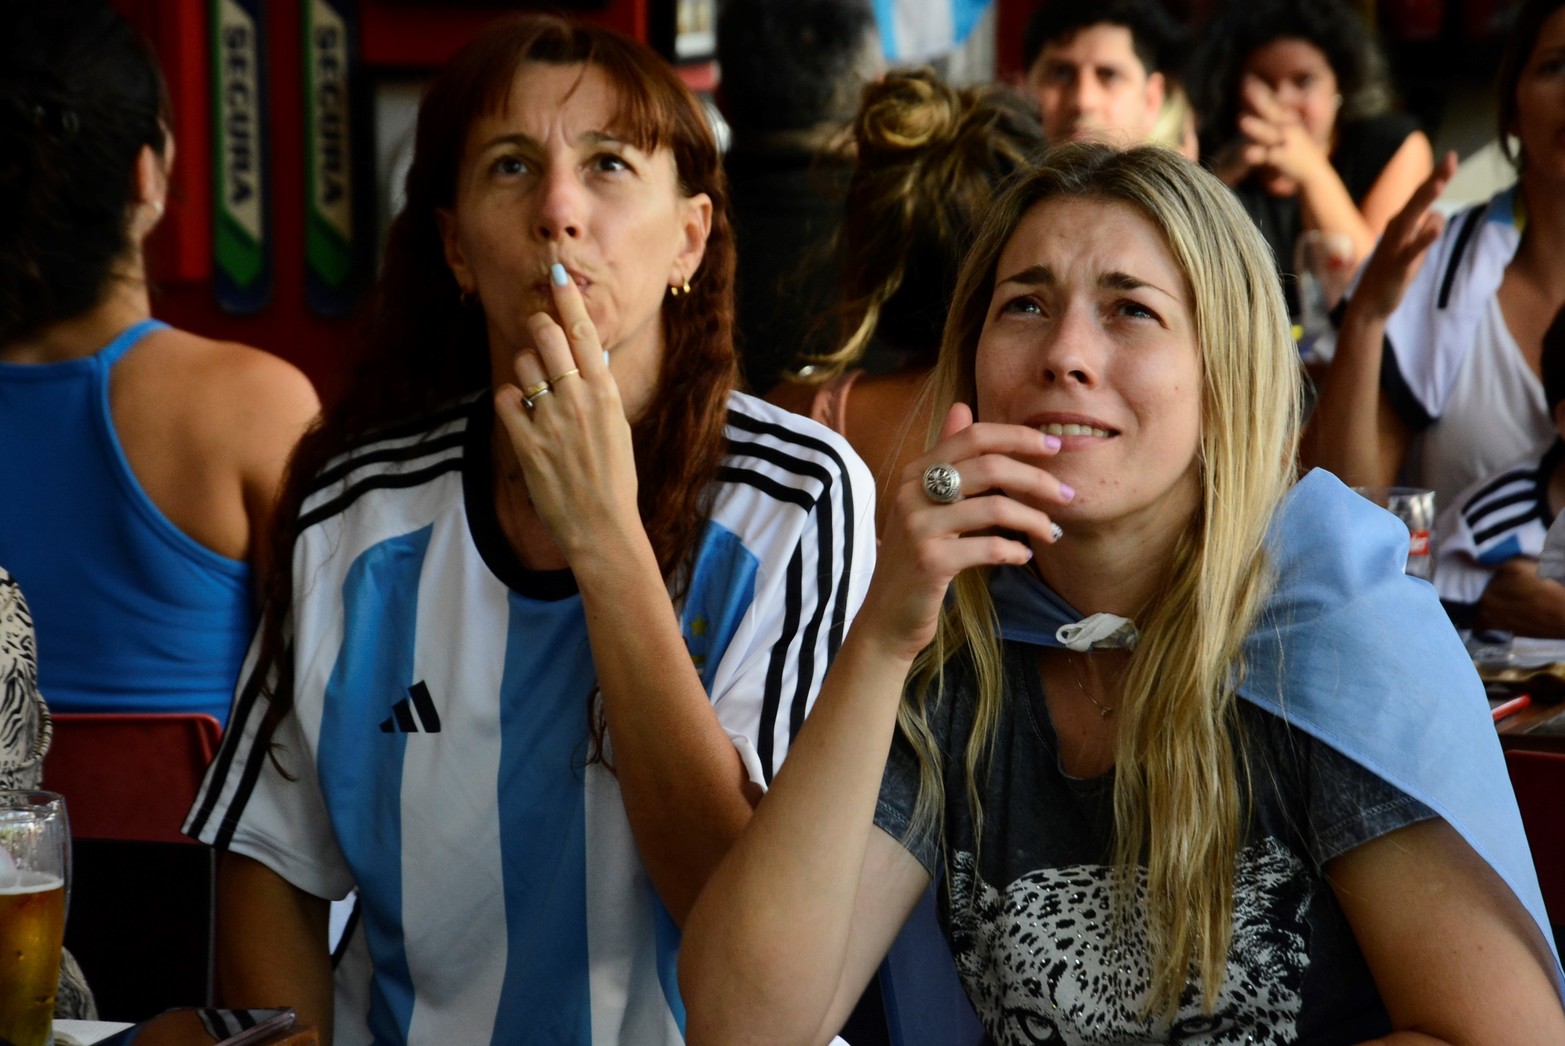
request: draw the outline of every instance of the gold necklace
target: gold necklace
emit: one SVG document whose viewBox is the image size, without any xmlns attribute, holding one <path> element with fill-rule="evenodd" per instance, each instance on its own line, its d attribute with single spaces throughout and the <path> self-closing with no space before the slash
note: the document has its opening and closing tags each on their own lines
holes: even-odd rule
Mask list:
<svg viewBox="0 0 1565 1046">
<path fill-rule="evenodd" d="M 1116 711 L 1116 707 L 1107 706 L 1098 701 L 1085 686 L 1076 663 L 1076 658 L 1067 652 L 1066 658 L 1071 668 L 1074 679 L 1078 688 L 1088 700 L 1098 711 L 1101 719 L 1106 719 Z"/>
</svg>

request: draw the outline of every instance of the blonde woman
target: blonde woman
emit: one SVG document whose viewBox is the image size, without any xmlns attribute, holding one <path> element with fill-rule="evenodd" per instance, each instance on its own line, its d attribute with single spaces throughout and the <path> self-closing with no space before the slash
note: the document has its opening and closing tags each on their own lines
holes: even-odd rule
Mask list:
<svg viewBox="0 0 1565 1046">
<path fill-rule="evenodd" d="M 1430 588 L 1400 574 L 1406 530 L 1322 472 L 1293 487 L 1298 386 L 1286 317 L 1264 242 L 1218 180 L 1165 150 L 1066 146 L 997 201 L 959 280 L 936 377 L 941 424 L 930 449 L 904 471 L 870 591 L 809 721 L 747 831 L 713 876 L 687 922 L 680 968 L 691 1042 L 826 1042 L 933 875 L 942 923 L 966 991 L 995 1042 L 1548 1042 L 1565 1037 L 1558 963 L 1482 691 Z"/>
</svg>

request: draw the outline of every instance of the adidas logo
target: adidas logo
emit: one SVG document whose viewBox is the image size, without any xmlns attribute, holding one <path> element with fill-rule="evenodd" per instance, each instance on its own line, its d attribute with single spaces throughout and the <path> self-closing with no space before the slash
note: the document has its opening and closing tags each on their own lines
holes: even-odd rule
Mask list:
<svg viewBox="0 0 1565 1046">
<path fill-rule="evenodd" d="M 409 697 L 397 702 L 392 709 L 392 714 L 378 726 L 381 732 L 417 733 L 421 732 L 432 733 L 441 732 L 441 721 L 428 689 L 421 680 L 408 688 Z"/>
</svg>

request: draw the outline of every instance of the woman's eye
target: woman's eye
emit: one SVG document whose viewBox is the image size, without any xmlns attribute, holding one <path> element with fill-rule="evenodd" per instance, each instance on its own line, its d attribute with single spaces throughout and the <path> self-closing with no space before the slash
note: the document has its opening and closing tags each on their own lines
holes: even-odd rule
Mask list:
<svg viewBox="0 0 1565 1046">
<path fill-rule="evenodd" d="M 1134 318 L 1158 321 L 1159 317 L 1154 312 L 1138 302 L 1131 300 L 1125 300 L 1119 303 L 1119 311 L 1124 315 Z"/>
<path fill-rule="evenodd" d="M 1001 308 L 1001 312 L 1010 313 L 1042 314 L 1042 310 L 1038 302 L 1030 297 L 1021 297 L 1005 302 Z"/>
<path fill-rule="evenodd" d="M 527 173 L 527 163 L 518 156 L 501 156 L 495 162 L 492 169 L 497 173 L 503 175 L 518 175 Z"/>
<path fill-rule="evenodd" d="M 593 170 L 605 172 L 612 171 L 630 170 L 630 166 L 621 155 L 610 153 L 604 153 L 594 157 L 590 164 Z"/>
</svg>

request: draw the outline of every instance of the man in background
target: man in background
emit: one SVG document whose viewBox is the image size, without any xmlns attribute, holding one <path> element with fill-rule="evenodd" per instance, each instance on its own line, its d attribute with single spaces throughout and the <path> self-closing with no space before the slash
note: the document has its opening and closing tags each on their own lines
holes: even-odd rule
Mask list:
<svg viewBox="0 0 1565 1046">
<path fill-rule="evenodd" d="M 765 394 L 802 353 L 830 351 L 837 330 L 831 312 L 837 301 L 837 268 L 832 250 L 851 163 L 835 146 L 857 107 L 861 87 L 884 69 L 871 0 L 726 0 L 717 18 L 718 102 L 734 136 L 724 164 L 729 178 L 737 247 L 737 336 L 745 379 L 755 395 Z"/>
<path fill-rule="evenodd" d="M 1155 0 L 1045 0 L 1030 19 L 1024 40 L 1024 86 L 1039 102 L 1045 134 L 1051 145 L 1073 140 L 1096 140 L 1122 149 L 1149 141 L 1166 95 L 1171 46 L 1181 35 L 1181 28 Z"/>
</svg>

